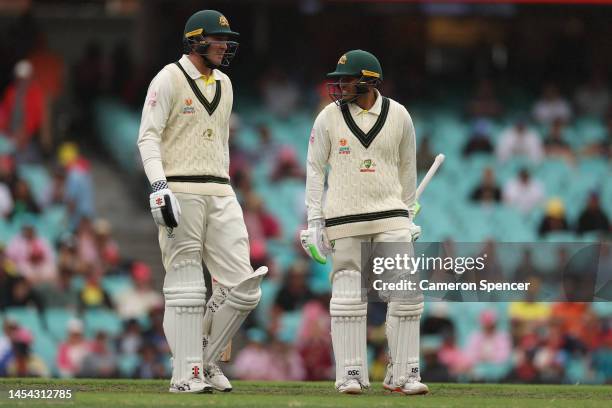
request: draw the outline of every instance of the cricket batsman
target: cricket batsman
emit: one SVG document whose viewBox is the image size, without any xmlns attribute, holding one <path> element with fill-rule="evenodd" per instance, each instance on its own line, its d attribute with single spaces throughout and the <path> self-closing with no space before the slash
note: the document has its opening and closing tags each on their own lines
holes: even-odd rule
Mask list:
<svg viewBox="0 0 612 408">
<path fill-rule="evenodd" d="M 238 47 L 236 40 L 239 34 L 231 30 L 227 18 L 217 11 L 203 10 L 194 14 L 187 20 L 183 35 L 183 55 L 179 61 L 166 65 L 150 83 L 142 114 L 138 143 L 145 171 L 153 191 L 150 195 L 151 212 L 159 230 L 158 236 L 165 273 L 163 292 L 165 299 L 164 331 L 172 353 L 172 374 L 170 393 L 202 393 L 214 390 L 231 391 L 232 386 L 216 364 L 222 351 L 248 315 L 257 305 L 261 296 L 260 283 L 267 270 L 264 266 L 254 272 L 249 260 L 248 238 L 242 212 L 229 181 L 229 153 L 228 148 L 229 122 L 233 101 L 232 85 L 228 76 L 218 69 L 222 66 L 228 66 Z M 202 262 L 206 264 L 216 285 L 207 304 Z"/>
<path fill-rule="evenodd" d="M 332 261 L 332 294 L 330 305 L 332 342 L 336 361 L 336 388 L 340 393 L 359 394 L 369 386 L 366 345 L 366 325 L 367 303 L 361 299 L 361 242 L 413 242 L 420 236 L 420 228 L 413 223 L 416 206 L 416 164 L 415 131 L 411 118 L 405 107 L 395 101 L 381 95 L 377 88 L 383 80 L 382 68 L 377 58 L 364 50 L 352 50 L 341 56 L 334 72 L 327 75 L 336 81 L 328 85 L 329 94 L 334 102 L 325 107 L 315 120 L 309 143 L 307 166 L 306 201 L 308 213 L 308 230 L 301 233 L 301 241 L 307 253 L 318 262 L 325 263 L 329 254 Z M 410 395 L 428 393 L 428 387 L 422 383 L 419 373 L 419 335 L 423 301 L 421 295 L 412 300 L 389 300 L 386 327 L 390 358 L 383 386 L 388 390 Z M 324 181 L 329 164 L 328 188 L 323 206 Z"/>
</svg>

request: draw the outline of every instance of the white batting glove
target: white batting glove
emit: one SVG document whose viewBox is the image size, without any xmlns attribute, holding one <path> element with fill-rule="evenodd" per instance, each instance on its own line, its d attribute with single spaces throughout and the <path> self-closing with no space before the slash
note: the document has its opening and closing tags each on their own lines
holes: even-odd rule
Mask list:
<svg viewBox="0 0 612 408">
<path fill-rule="evenodd" d="M 181 213 L 180 205 L 176 197 L 168 187 L 166 181 L 159 181 L 152 184 L 153 185 L 154 192 L 150 194 L 150 206 L 152 215 L 157 225 L 165 227 L 174 228 L 178 227 Z"/>
<path fill-rule="evenodd" d="M 421 227 L 417 225 L 412 222 L 410 222 L 409 228 L 408 228 L 412 238 L 412 242 L 413 242 L 417 241 L 421 234 Z"/>
<path fill-rule="evenodd" d="M 324 220 L 319 218 L 320 219 L 315 219 L 308 222 L 308 230 L 302 230 L 300 233 L 300 240 L 303 248 L 308 255 L 318 263 L 325 264 L 327 260 L 327 255 L 331 254 L 332 248 L 328 239 L 327 236 L 324 224 Z"/>
</svg>

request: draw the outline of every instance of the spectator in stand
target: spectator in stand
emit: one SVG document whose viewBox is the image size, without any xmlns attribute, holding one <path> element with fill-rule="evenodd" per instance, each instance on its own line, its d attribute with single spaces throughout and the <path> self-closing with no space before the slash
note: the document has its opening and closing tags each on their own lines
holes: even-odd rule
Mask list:
<svg viewBox="0 0 612 408">
<path fill-rule="evenodd" d="M 112 231 L 110 222 L 105 219 L 99 219 L 94 222 L 93 228 L 96 248 L 98 255 L 99 261 L 106 272 L 115 270 L 119 265 L 120 257 L 118 244 L 112 239 L 111 234 Z"/>
<path fill-rule="evenodd" d="M 244 219 L 250 241 L 251 253 L 251 257 L 255 264 L 262 264 L 264 259 L 268 256 L 267 249 L 267 240 L 281 238 L 281 229 L 279 221 L 273 216 L 265 210 L 262 199 L 254 192 L 250 192 L 245 195 L 244 207 Z"/>
<path fill-rule="evenodd" d="M 564 374 L 564 363 L 566 359 L 566 355 L 562 349 L 564 341 L 563 334 L 557 325 L 550 324 L 547 335 L 543 340 L 543 344 L 535 350 L 533 360 L 533 364 L 537 371 L 539 381 L 546 382 L 562 382 Z"/>
<path fill-rule="evenodd" d="M 298 310 L 302 308 L 306 303 L 314 297 L 308 285 L 307 276 L 308 270 L 308 266 L 305 262 L 297 261 L 292 265 L 291 265 L 286 273 L 283 285 L 279 290 L 275 303 L 275 306 L 279 308 L 284 312 Z"/>
<path fill-rule="evenodd" d="M 47 189 L 44 193 L 43 203 L 45 207 L 56 205 L 63 205 L 67 204 L 65 200 L 65 191 L 66 173 L 64 169 L 59 167 L 54 169 L 51 182 Z"/>
<path fill-rule="evenodd" d="M 332 372 L 334 366 L 331 354 L 331 339 L 329 335 L 331 328 L 331 323 L 329 313 L 327 309 L 327 302 L 324 304 L 319 298 L 306 303 L 303 308 L 303 315 L 301 324 L 298 333 L 296 347 L 300 355 L 303 362 L 307 381 L 318 381 L 327 380 L 333 377 Z"/>
<path fill-rule="evenodd" d="M 305 179 L 305 173 L 298 161 L 296 152 L 291 146 L 284 146 L 279 151 L 278 155 L 274 161 L 275 165 L 270 178 L 272 182 L 279 182 L 288 179 L 294 179 L 301 180 Z"/>
<path fill-rule="evenodd" d="M 163 363 L 161 356 L 157 353 L 154 344 L 146 343 L 141 346 L 139 353 L 141 358 L 139 366 L 135 370 L 132 376 L 133 378 L 144 379 L 161 379 L 166 377 L 166 369 Z"/>
<path fill-rule="evenodd" d="M 22 233 L 14 237 L 9 244 L 6 251 L 7 255 L 16 265 L 20 275 L 26 278 L 31 284 L 36 285 L 46 282 L 54 282 L 57 278 L 57 271 L 53 252 L 48 242 L 44 239 L 37 236 L 36 231 L 32 225 L 25 225 L 22 229 Z"/>
<path fill-rule="evenodd" d="M 256 165 L 261 163 L 268 164 L 275 163 L 281 149 L 281 145 L 275 140 L 269 127 L 264 124 L 257 125 L 258 142 L 256 151 L 251 154 L 251 164 Z"/>
<path fill-rule="evenodd" d="M 564 122 L 559 119 L 557 119 L 551 124 L 548 136 L 544 143 L 545 153 L 550 157 L 560 157 L 566 159 L 570 163 L 574 163 L 574 154 L 568 143 L 563 138 Z"/>
<path fill-rule="evenodd" d="M 451 376 L 457 376 L 468 372 L 471 364 L 471 362 L 459 347 L 456 342 L 455 336 L 453 332 L 447 332 L 443 334 L 443 341 L 438 353 L 438 361 L 449 369 L 448 371 Z"/>
<path fill-rule="evenodd" d="M 76 236 L 77 252 L 79 260 L 87 264 L 93 264 L 99 267 L 104 273 L 103 265 L 101 264 L 95 232 L 91 220 L 88 218 L 82 218 L 79 222 L 76 232 Z"/>
<path fill-rule="evenodd" d="M 557 86 L 549 83 L 543 89 L 541 97 L 534 106 L 533 111 L 533 115 L 536 121 L 542 124 L 548 125 L 556 120 L 560 120 L 565 123 L 570 121 L 572 114 L 571 108 L 569 103 L 561 94 Z"/>
<path fill-rule="evenodd" d="M 477 201 L 483 203 L 499 203 L 501 200 L 501 190 L 497 183 L 495 179 L 495 174 L 492 168 L 488 167 L 483 170 L 482 179 L 480 183 L 473 191 L 471 195 L 471 201 Z"/>
<path fill-rule="evenodd" d="M 47 151 L 51 149 L 51 136 L 47 109 L 44 92 L 35 80 L 32 64 L 25 59 L 17 63 L 14 70 L 15 79 L 13 83 L 8 86 L 0 102 L 0 133 L 6 133 L 16 148 L 15 156 L 18 163 L 40 161 L 41 153 L 41 147 Z"/>
<path fill-rule="evenodd" d="M 29 185 L 23 179 L 18 179 L 14 186 L 12 193 L 14 205 L 12 213 L 10 217 L 14 218 L 22 214 L 39 214 L 42 210 L 32 195 Z"/>
<path fill-rule="evenodd" d="M 484 119 L 479 119 L 474 125 L 468 142 L 464 148 L 463 153 L 464 156 L 468 156 L 474 153 L 478 153 L 489 154 L 493 152 L 493 146 L 490 141 L 491 126 L 488 120 Z"/>
<path fill-rule="evenodd" d="M 85 267 L 86 263 L 81 260 L 78 255 L 76 239 L 72 234 L 66 234 L 60 239 L 58 251 L 58 270 L 62 271 L 72 276 L 81 275 L 86 275 Z"/>
<path fill-rule="evenodd" d="M 46 308 L 60 308 L 68 310 L 77 311 L 79 304 L 79 293 L 77 289 L 72 286 L 71 281 L 73 274 L 69 271 L 60 269 L 59 278 L 54 282 L 49 282 L 43 286 L 39 286 L 37 290 Z"/>
<path fill-rule="evenodd" d="M 80 220 L 85 217 L 92 218 L 95 212 L 94 205 L 94 199 L 93 180 L 91 174 L 91 165 L 89 161 L 80 155 L 77 145 L 73 143 L 64 143 L 58 150 L 58 157 L 60 164 L 64 167 L 66 172 L 65 193 L 64 201 L 67 205 L 70 216 L 69 225 L 71 230 L 75 230 Z"/>
<path fill-rule="evenodd" d="M 73 378 L 81 371 L 85 357 L 90 352 L 91 344 L 83 337 L 83 325 L 81 320 L 73 319 L 68 322 L 67 330 L 68 332 L 67 339 L 58 346 L 57 360 L 56 363 L 61 377 L 68 378 Z"/>
<path fill-rule="evenodd" d="M 534 163 L 539 163 L 543 157 L 543 151 L 542 142 L 539 135 L 534 131 L 528 128 L 525 120 L 521 118 L 515 122 L 513 126 L 503 131 L 498 142 L 496 153 L 498 160 L 502 162 L 506 162 L 511 158 L 518 155 L 523 155 L 527 157 Z"/>
<path fill-rule="evenodd" d="M 14 340 L 19 328 L 18 323 L 11 317 L 9 316 L 5 318 L 3 325 L 3 332 L 0 336 L 0 377 L 6 376 L 7 367 L 9 362 L 12 357 L 13 351 L 13 344 Z"/>
<path fill-rule="evenodd" d="M 28 280 L 20 276 L 15 277 L 9 277 L 7 284 L 8 289 L 6 296 L 1 300 L 0 305 L 3 307 L 33 307 L 37 309 L 40 314 L 44 313 L 44 304 L 36 291 L 34 291 Z"/>
<path fill-rule="evenodd" d="M 576 92 L 575 97 L 575 104 L 580 114 L 598 117 L 603 117 L 607 113 L 610 106 L 611 97 L 609 89 L 602 70 L 596 70 L 592 75 L 589 82 L 579 87 Z"/>
<path fill-rule="evenodd" d="M 540 224 L 539 231 L 539 235 L 543 236 L 551 232 L 568 231 L 569 227 L 566 217 L 564 203 L 558 198 L 551 198 L 547 203 L 544 217 Z"/>
<path fill-rule="evenodd" d="M 99 331 L 96 335 L 94 340 L 91 344 L 90 351 L 83 360 L 78 376 L 84 378 L 112 378 L 118 376 L 118 365 L 116 353 L 110 344 L 108 336 L 105 332 Z"/>
<path fill-rule="evenodd" d="M 539 206 L 545 197 L 543 185 L 538 181 L 532 179 L 527 169 L 524 168 L 520 170 L 518 178 L 508 181 L 503 189 L 503 198 L 505 203 L 510 206 L 515 208 L 523 213 L 527 213 Z"/>
<path fill-rule="evenodd" d="M 0 184 L 4 184 L 10 191 L 13 191 L 17 182 L 18 178 L 16 168 L 16 164 L 14 156 L 7 154 L 0 154 Z"/>
<path fill-rule="evenodd" d="M 491 310 L 487 310 L 482 313 L 480 317 L 481 330 L 477 332 L 472 333 L 465 350 L 465 355 L 467 360 L 474 369 L 480 364 L 494 364 L 498 365 L 503 364 L 509 360 L 511 351 L 511 344 L 510 337 L 508 333 L 497 328 L 497 315 Z"/>
<path fill-rule="evenodd" d="M 12 358 L 8 360 L 6 372 L 9 377 L 50 377 L 50 371 L 42 359 L 31 351 L 31 347 L 33 339 L 32 335 L 26 328 L 19 328 L 13 337 L 12 354 Z"/>
<path fill-rule="evenodd" d="M 496 95 L 494 85 L 492 81 L 488 79 L 482 79 L 478 84 L 475 94 L 468 103 L 468 112 L 472 117 L 479 118 L 494 118 L 500 116 L 503 112 L 503 107 L 500 101 Z"/>
<path fill-rule="evenodd" d="M 54 103 L 63 93 L 64 89 L 64 77 L 65 65 L 62 55 L 51 50 L 48 46 L 47 36 L 42 32 L 39 32 L 28 59 L 32 65 L 33 71 L 36 75 L 36 79 L 49 103 L 50 111 Z"/>
<path fill-rule="evenodd" d="M 150 311 L 163 305 L 163 298 L 159 292 L 152 288 L 151 271 L 148 265 L 142 262 L 134 262 L 131 267 L 132 277 L 135 287 L 127 289 L 117 295 L 117 306 L 119 315 L 124 319 L 136 319 L 148 315 Z"/>
<path fill-rule="evenodd" d="M 260 329 L 256 328 L 252 328 L 247 331 L 248 344 L 237 354 L 233 367 L 234 376 L 239 379 L 243 380 L 262 381 L 270 380 L 269 368 L 271 360 L 275 359 L 270 353 L 269 349 L 265 345 L 267 338 L 266 333 Z M 263 366 L 267 369 L 262 369 Z"/>
<path fill-rule="evenodd" d="M 609 218 L 601 207 L 599 195 L 597 192 L 592 192 L 590 195 L 586 206 L 579 216 L 577 229 L 577 233 L 581 234 L 592 231 L 600 231 L 604 233 L 610 233 L 610 225 Z"/>
<path fill-rule="evenodd" d="M 12 195 L 12 191 L 16 183 L 17 179 L 13 157 L 9 155 L 4 155 L 0 154 L 0 219 L 9 217 L 13 213 L 14 203 Z"/>
<path fill-rule="evenodd" d="M 105 307 L 111 310 L 113 309 L 113 304 L 111 299 L 107 292 L 102 287 L 100 283 L 100 276 L 103 274 L 101 270 L 93 265 L 89 265 L 89 271 L 88 271 L 84 286 L 79 295 L 79 310 L 83 310 L 87 308 Z"/>
<path fill-rule="evenodd" d="M 124 331 L 119 335 L 117 348 L 119 353 L 129 355 L 138 354 L 141 348 L 143 341 L 141 334 L 141 329 L 137 320 L 135 319 L 130 319 L 125 322 L 124 327 Z"/>
<path fill-rule="evenodd" d="M 144 342 L 150 344 L 154 345 L 158 353 L 163 354 L 169 354 L 170 352 L 169 346 L 166 340 L 163 328 L 163 324 L 164 308 L 160 306 L 150 311 L 149 318 L 151 325 L 150 329 L 144 333 Z"/>
</svg>

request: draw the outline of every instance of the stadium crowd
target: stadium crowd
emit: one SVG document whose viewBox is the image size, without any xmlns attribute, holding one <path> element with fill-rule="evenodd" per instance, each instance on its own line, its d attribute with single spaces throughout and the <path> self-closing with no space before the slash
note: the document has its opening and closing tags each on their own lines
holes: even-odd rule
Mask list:
<svg viewBox="0 0 612 408">
<path fill-rule="evenodd" d="M 122 254 L 108 220 L 96 218 L 94 192 L 103 187 L 92 184 L 90 162 L 75 145 L 58 136 L 62 98 L 71 98 L 80 108 L 74 115 L 78 130 L 86 130 L 84 123 L 96 123 L 96 101 L 111 97 L 122 106 L 138 106 L 144 84 L 137 81 L 125 49 L 118 46 L 108 58 L 101 46 L 91 43 L 73 68 L 72 90 L 64 89 L 64 61 L 41 40 L 29 54 L 1 70 L 13 79 L 3 78 L 0 106 L 0 246 L 0 376 L 34 376 L 168 378 L 170 353 L 163 332 L 163 297 L 154 285 L 149 266 Z M 311 262 L 298 245 L 297 233 L 305 220 L 303 188 L 305 178 L 304 161 L 308 135 L 294 126 L 295 117 L 305 117 L 308 124 L 328 98 L 315 84 L 300 84 L 280 69 L 262 76 L 258 94 L 251 97 L 257 116 L 241 104 L 232 120 L 230 177 L 244 210 L 253 266 L 268 265 L 271 271 L 263 286 L 263 300 L 237 339 L 231 370 L 235 378 L 257 380 L 322 380 L 332 378 L 328 268 Z M 610 89 L 603 72 L 595 71 L 585 83 L 563 91 L 553 83 L 542 85 L 541 94 L 517 111 L 496 93 L 496 81 L 485 79 L 476 84 L 473 94 L 463 100 L 457 116 L 464 132 L 459 135 L 456 161 L 483 160 L 476 181 L 456 200 L 484 211 L 492 207 L 512 210 L 532 220 L 528 237 L 543 240 L 562 232 L 565 239 L 607 240 L 610 236 L 611 197 L 603 184 L 609 175 L 612 150 L 612 107 Z M 423 377 L 428 381 L 484 381 L 612 383 L 612 310 L 607 303 L 544 303 L 528 299 L 524 302 L 502 303 L 427 304 L 422 324 Z M 594 185 L 573 203 L 548 190 L 547 180 L 538 179 L 539 166 L 560 162 L 570 173 L 591 160 L 606 166 Z M 370 304 L 368 333 L 372 380 L 383 380 L 387 359 L 384 341 L 384 305 Z M 436 137 L 415 108 L 420 171 L 426 170 L 437 152 Z M 580 133 L 585 118 L 602 132 L 595 138 Z M 428 237 L 460 242 L 463 236 L 444 231 Z M 517 165 L 499 181 L 496 170 L 518 158 Z M 402 101 L 402 95 L 389 83 L 382 92 Z M 299 95 L 306 93 L 320 99 L 304 106 Z M 536 268 L 527 254 L 520 265 L 521 270 Z M 607 266 L 612 271 L 612 254 L 606 254 Z M 424 240 L 428 229 L 435 221 L 424 223 Z M 93 143 L 85 137 L 79 143 Z"/>
</svg>

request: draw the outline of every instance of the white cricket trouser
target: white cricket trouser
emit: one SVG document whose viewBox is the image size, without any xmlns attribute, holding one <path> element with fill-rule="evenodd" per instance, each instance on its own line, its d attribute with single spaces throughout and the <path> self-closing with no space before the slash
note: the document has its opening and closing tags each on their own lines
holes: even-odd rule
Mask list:
<svg viewBox="0 0 612 408">
<path fill-rule="evenodd" d="M 159 227 L 159 240 L 162 256 L 162 260 L 167 274 L 172 270 L 172 266 L 183 260 L 203 260 L 210 272 L 213 279 L 227 288 L 232 288 L 245 279 L 246 276 L 253 274 L 253 270 L 250 262 L 248 234 L 244 223 L 242 210 L 235 196 L 218 196 L 176 193 L 181 209 L 181 215 L 178 227 L 171 231 L 165 227 Z"/>
</svg>

